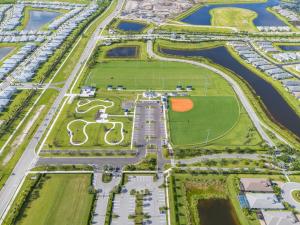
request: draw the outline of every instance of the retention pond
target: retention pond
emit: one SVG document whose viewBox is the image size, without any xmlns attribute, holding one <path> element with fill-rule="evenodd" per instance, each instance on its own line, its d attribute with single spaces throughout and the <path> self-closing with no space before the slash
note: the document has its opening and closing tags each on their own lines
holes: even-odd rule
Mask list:
<svg viewBox="0 0 300 225">
<path fill-rule="evenodd" d="M 237 216 L 233 207 L 229 200 L 223 199 L 208 199 L 206 200 L 200 200 L 198 203 L 198 209 L 200 220 L 200 225 L 240 225 Z"/>
<path fill-rule="evenodd" d="M 9 54 L 13 49 L 13 47 L 0 47 L 0 60 L 1 60 Z"/>
<path fill-rule="evenodd" d="M 110 50 L 106 53 L 106 57 L 111 58 L 136 58 L 138 54 L 139 50 L 139 47 L 137 46 L 129 46 L 127 47 L 117 47 Z"/>
<path fill-rule="evenodd" d="M 125 31 L 129 31 L 129 32 L 131 31 L 138 32 L 143 30 L 146 26 L 145 24 L 133 22 L 126 22 L 124 21 L 119 23 L 117 28 L 120 30 Z"/>
<path fill-rule="evenodd" d="M 276 121 L 285 127 L 297 136 L 300 137 L 300 118 L 293 110 L 283 98 L 272 85 L 237 61 L 234 57 L 230 55 L 230 54 L 225 47 L 221 46 L 216 48 L 199 50 L 177 50 L 164 48 L 160 48 L 159 51 L 164 54 L 171 55 L 189 57 L 203 57 L 208 59 L 215 63 L 220 65 L 232 71 L 246 81 L 260 98 L 263 103 L 268 111 L 275 120 Z"/>
<path fill-rule="evenodd" d="M 241 8 L 251 10 L 257 13 L 257 17 L 253 21 L 256 26 L 286 26 L 286 24 L 274 15 L 268 11 L 267 10 L 268 7 L 272 7 L 278 5 L 280 1 L 276 0 L 270 0 L 264 3 L 257 3 L 223 4 L 209 4 L 202 7 L 197 10 L 181 20 L 181 21 L 189 24 L 198 25 L 211 25 L 211 17 L 210 10 L 217 8 L 226 7 L 226 8 L 230 7 Z"/>
<path fill-rule="evenodd" d="M 278 46 L 279 48 L 285 51 L 300 51 L 300 45 L 282 45 Z"/>
<path fill-rule="evenodd" d="M 30 10 L 29 14 L 29 20 L 24 30 L 28 31 L 29 30 L 38 30 L 43 26 L 53 21 L 56 17 L 60 15 L 60 13 L 58 12 L 53 12 L 41 10 Z"/>
</svg>

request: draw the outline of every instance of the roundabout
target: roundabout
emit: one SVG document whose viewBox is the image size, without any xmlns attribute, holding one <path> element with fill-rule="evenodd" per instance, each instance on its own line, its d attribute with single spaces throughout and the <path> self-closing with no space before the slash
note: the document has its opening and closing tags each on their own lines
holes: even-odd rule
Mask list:
<svg viewBox="0 0 300 225">
<path fill-rule="evenodd" d="M 300 211 L 300 204 L 299 200 L 295 199 L 295 193 L 296 191 L 300 191 L 300 183 L 294 182 L 287 182 L 289 183 L 285 183 L 282 187 L 282 196 L 284 200 L 285 201 L 291 205 L 292 207 L 298 211 Z"/>
</svg>

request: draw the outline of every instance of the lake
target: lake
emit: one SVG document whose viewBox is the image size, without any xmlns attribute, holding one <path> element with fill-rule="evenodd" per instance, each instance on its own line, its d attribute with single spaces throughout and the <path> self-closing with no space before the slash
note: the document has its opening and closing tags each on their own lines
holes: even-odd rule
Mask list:
<svg viewBox="0 0 300 225">
<path fill-rule="evenodd" d="M 279 45 L 278 47 L 283 50 L 286 51 L 300 51 L 300 45 Z"/>
<path fill-rule="evenodd" d="M 13 47 L 0 47 L 0 60 L 1 60 L 10 53 L 13 49 Z"/>
<path fill-rule="evenodd" d="M 256 12 L 258 16 L 253 21 L 256 26 L 287 26 L 286 24 L 271 13 L 266 10 L 268 9 L 266 8 L 275 6 L 279 4 L 279 0 L 269 0 L 268 2 L 262 3 L 230 4 L 216 4 L 206 5 L 200 8 L 191 14 L 181 20 L 181 21 L 189 24 L 198 25 L 211 25 L 211 16 L 209 12 L 213 9 L 223 7 L 227 7 L 225 8 L 231 7 L 242 8 L 254 11 Z"/>
<path fill-rule="evenodd" d="M 58 12 L 54 12 L 39 10 L 30 10 L 29 14 L 30 14 L 28 22 L 25 27 L 24 30 L 28 31 L 29 30 L 38 30 L 43 26 L 51 22 L 57 17 L 61 14 Z"/>
<path fill-rule="evenodd" d="M 206 200 L 200 200 L 198 203 L 198 209 L 200 220 L 200 225 L 240 225 L 235 211 L 230 201 L 231 200 L 221 199 L 208 199 Z"/>
<path fill-rule="evenodd" d="M 127 46 L 125 47 L 117 47 L 110 50 L 106 53 L 106 57 L 111 58 L 133 58 L 137 57 L 139 51 L 139 47 L 137 46 Z"/>
<path fill-rule="evenodd" d="M 300 138 L 300 118 L 271 84 L 241 64 L 232 56 L 230 54 L 225 47 L 221 46 L 222 47 L 218 47 L 210 49 L 188 50 L 178 50 L 162 48 L 159 49 L 160 52 L 165 54 L 190 57 L 194 56 L 203 57 L 209 59 L 215 63 L 220 65 L 234 72 L 238 76 L 245 80 L 251 87 L 260 98 L 263 103 L 270 114 L 275 120 L 293 133 Z"/>
<path fill-rule="evenodd" d="M 125 31 L 131 31 L 138 32 L 142 30 L 146 27 L 146 25 L 141 23 L 129 22 L 127 22 L 123 21 L 119 23 L 117 28 L 120 30 Z"/>
</svg>

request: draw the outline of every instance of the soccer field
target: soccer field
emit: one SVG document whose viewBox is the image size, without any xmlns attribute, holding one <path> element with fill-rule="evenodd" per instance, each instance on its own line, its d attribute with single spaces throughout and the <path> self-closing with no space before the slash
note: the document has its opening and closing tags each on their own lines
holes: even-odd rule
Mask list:
<svg viewBox="0 0 300 225">
<path fill-rule="evenodd" d="M 146 61 L 114 61 L 112 62 L 99 63 L 94 67 L 93 67 L 82 85 L 91 85 L 101 89 L 106 89 L 107 85 L 112 85 L 115 87 L 118 85 L 123 85 L 126 89 L 133 90 L 146 90 L 150 89 L 155 90 L 175 90 L 177 85 L 181 85 L 184 87 L 188 85 L 192 85 L 197 93 L 201 95 L 207 94 L 216 95 L 233 95 L 233 91 L 224 79 L 211 71 L 204 68 L 197 67 L 192 65 L 174 62 Z"/>
<path fill-rule="evenodd" d="M 176 112 L 172 111 L 172 105 L 169 109 L 169 119 L 171 140 L 173 144 L 178 146 L 183 145 L 198 144 L 208 142 L 213 139 L 220 137 L 233 127 L 237 121 L 239 117 L 239 106 L 237 101 L 235 97 L 229 96 L 196 96 L 190 98 L 193 102 L 193 109 L 189 111 L 185 112 Z"/>
<path fill-rule="evenodd" d="M 87 224 L 92 204 L 93 195 L 88 193 L 88 189 L 91 184 L 91 175 L 85 174 L 47 174 L 42 179 L 30 195 L 20 216 L 16 224 L 19 225 L 52 225 L 56 224 L 71 225 L 82 225 Z"/>
</svg>

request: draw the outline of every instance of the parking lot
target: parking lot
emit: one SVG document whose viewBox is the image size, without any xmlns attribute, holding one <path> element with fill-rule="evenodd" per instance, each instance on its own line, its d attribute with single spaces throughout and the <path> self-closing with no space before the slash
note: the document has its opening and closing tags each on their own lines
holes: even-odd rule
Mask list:
<svg viewBox="0 0 300 225">
<path fill-rule="evenodd" d="M 163 120 L 163 110 L 162 112 L 160 101 L 141 101 L 137 103 L 135 117 L 135 124 L 133 138 L 133 142 L 135 146 L 155 146 L 160 149 L 163 144 L 163 139 L 165 130 Z"/>
<path fill-rule="evenodd" d="M 130 191 L 133 190 L 140 191 L 148 189 L 150 191 L 150 195 L 147 195 L 143 200 L 143 213 L 147 213 L 151 218 L 144 220 L 144 224 L 162 225 L 166 225 L 166 215 L 164 212 L 160 212 L 160 208 L 164 207 L 166 206 L 165 199 L 165 195 L 164 188 L 160 188 L 160 186 L 163 182 L 163 178 L 161 178 L 156 181 L 153 180 L 153 176 L 134 176 L 132 175 L 128 177 L 128 181 L 122 190 L 121 194 L 116 195 L 113 204 L 113 214 L 118 215 L 115 219 L 113 216 L 111 224 L 115 225 L 120 224 L 129 225 L 134 223 L 134 219 L 128 219 L 128 215 L 133 215 L 135 211 L 135 195 L 130 195 Z"/>
</svg>

